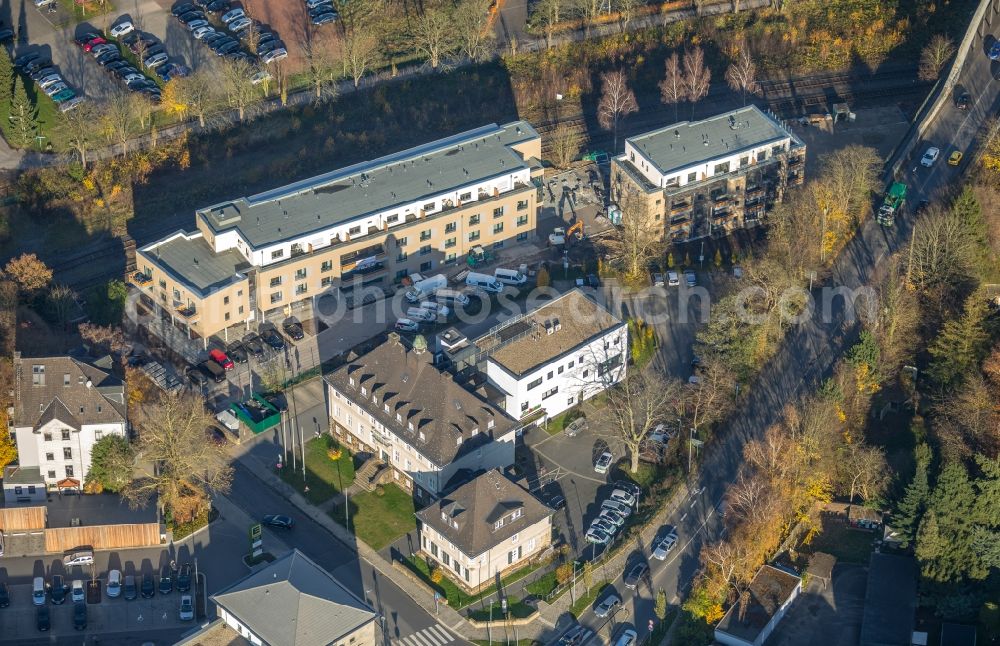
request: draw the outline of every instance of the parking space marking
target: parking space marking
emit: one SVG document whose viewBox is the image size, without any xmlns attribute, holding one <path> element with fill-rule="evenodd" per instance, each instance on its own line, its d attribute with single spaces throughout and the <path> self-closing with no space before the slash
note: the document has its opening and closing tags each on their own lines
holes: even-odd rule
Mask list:
<svg viewBox="0 0 1000 646">
<path fill-rule="evenodd" d="M 582 479 L 588 480 L 603 485 L 608 484 L 606 479 L 603 480 L 579 473 L 565 467 L 537 448 L 538 444 L 534 447 L 529 447 L 529 448 L 557 466 L 557 468 L 564 470 L 567 474 L 571 474 Z"/>
</svg>

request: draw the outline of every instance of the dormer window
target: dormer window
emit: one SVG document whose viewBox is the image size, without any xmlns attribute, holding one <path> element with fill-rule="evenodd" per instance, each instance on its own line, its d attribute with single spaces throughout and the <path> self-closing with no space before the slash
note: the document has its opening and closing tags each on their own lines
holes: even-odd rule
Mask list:
<svg viewBox="0 0 1000 646">
<path fill-rule="evenodd" d="M 517 518 L 521 517 L 522 513 L 522 509 L 516 509 L 511 515 L 511 519 L 512 521 L 517 519 Z"/>
<path fill-rule="evenodd" d="M 495 531 L 499 529 L 503 526 L 504 522 L 502 517 L 501 519 L 497 520 L 494 526 Z"/>
<path fill-rule="evenodd" d="M 396 420 L 398 423 L 402 423 L 402 419 L 401 414 L 397 413 L 396 416 Z"/>
<path fill-rule="evenodd" d="M 387 405 L 386 403 L 384 406 L 384 411 L 385 413 L 389 413 L 390 412 L 388 403 Z"/>
<path fill-rule="evenodd" d="M 412 422 L 408 422 L 407 426 L 408 428 L 408 430 L 413 431 L 414 429 L 413 423 Z M 423 436 L 423 433 L 421 433 L 421 440 Z"/>
<path fill-rule="evenodd" d="M 492 420 L 488 420 L 487 424 L 487 428 L 490 429 L 494 428 L 495 425 L 494 420 L 490 419 Z"/>
<path fill-rule="evenodd" d="M 377 404 L 377 396 L 373 394 L 372 398 L 372 402 Z"/>
<path fill-rule="evenodd" d="M 478 428 L 474 429 L 473 429 L 470 434 L 470 437 L 475 437 L 479 432 Z"/>
<path fill-rule="evenodd" d="M 448 522 L 448 516 L 446 512 L 442 511 L 441 516 L 443 521 Z"/>
<path fill-rule="evenodd" d="M 361 387 L 361 394 L 365 396 L 367 395 L 367 390 L 365 387 Z"/>
<path fill-rule="evenodd" d="M 419 434 L 419 438 L 421 441 L 425 441 L 426 440 L 424 432 L 421 431 Z M 412 425 L 411 426 L 412 428 Z"/>
<path fill-rule="evenodd" d="M 351 378 L 350 376 L 349 380 L 349 384 L 352 386 L 356 385 L 355 384 L 355 382 L 352 376 Z"/>
<path fill-rule="evenodd" d="M 67 387 L 71 385 L 71 377 L 69 373 L 64 373 L 64 376 L 63 381 L 64 387 Z"/>
</svg>

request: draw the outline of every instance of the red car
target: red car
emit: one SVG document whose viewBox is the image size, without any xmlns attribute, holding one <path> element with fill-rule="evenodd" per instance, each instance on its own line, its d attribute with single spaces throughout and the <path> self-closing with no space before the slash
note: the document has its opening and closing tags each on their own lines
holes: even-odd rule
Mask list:
<svg viewBox="0 0 1000 646">
<path fill-rule="evenodd" d="M 211 359 L 220 365 L 224 370 L 230 370 L 234 368 L 234 362 L 222 351 L 218 349 L 212 349 L 209 354 L 210 359 Z"/>
<path fill-rule="evenodd" d="M 103 37 L 98 37 L 86 43 L 83 47 L 85 52 L 91 52 L 92 48 L 98 45 L 108 43 Z"/>
</svg>

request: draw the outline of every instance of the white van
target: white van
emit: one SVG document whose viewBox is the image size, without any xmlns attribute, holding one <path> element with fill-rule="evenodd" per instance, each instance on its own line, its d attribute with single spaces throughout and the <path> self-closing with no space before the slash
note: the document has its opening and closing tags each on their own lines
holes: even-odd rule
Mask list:
<svg viewBox="0 0 1000 646">
<path fill-rule="evenodd" d="M 442 274 L 438 274 L 416 282 L 406 291 L 405 296 L 408 301 L 412 303 L 416 303 L 422 300 L 433 296 L 436 291 L 447 286 L 447 278 Z"/>
<path fill-rule="evenodd" d="M 420 303 L 420 308 L 431 312 L 439 317 L 446 317 L 451 313 L 448 307 L 442 304 L 436 302 L 426 301 Z"/>
<path fill-rule="evenodd" d="M 44 606 L 46 603 L 46 591 L 43 577 L 34 577 L 33 582 L 33 591 L 32 596 L 33 604 L 37 606 Z"/>
<path fill-rule="evenodd" d="M 482 289 L 487 292 L 494 293 L 500 293 L 503 289 L 503 284 L 493 276 L 475 272 L 470 272 L 466 278 L 466 284 L 471 287 L 476 287 Z"/>
<path fill-rule="evenodd" d="M 418 307 L 409 307 L 406 314 L 408 318 L 415 321 L 432 322 L 436 321 L 436 314 L 429 310 Z"/>
<path fill-rule="evenodd" d="M 504 284 L 517 286 L 522 285 L 527 282 L 527 277 L 519 271 L 513 269 L 501 268 L 497 268 L 494 273 L 495 278 Z"/>
<path fill-rule="evenodd" d="M 453 289 L 442 289 L 435 292 L 434 296 L 437 302 L 452 305 L 457 304 L 461 306 L 467 306 L 470 301 L 469 296 Z"/>
</svg>

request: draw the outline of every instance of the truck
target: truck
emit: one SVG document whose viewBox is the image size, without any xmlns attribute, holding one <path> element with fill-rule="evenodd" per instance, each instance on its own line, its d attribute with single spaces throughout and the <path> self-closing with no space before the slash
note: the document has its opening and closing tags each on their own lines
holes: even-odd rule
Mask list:
<svg viewBox="0 0 1000 646">
<path fill-rule="evenodd" d="M 434 295 L 437 290 L 447 286 L 447 279 L 442 273 L 429 277 L 414 281 L 412 286 L 405 292 L 405 296 L 408 301 L 412 303 L 418 303 Z M 413 276 L 420 276 L 416 274 Z"/>
<path fill-rule="evenodd" d="M 879 209 L 876 219 L 879 225 L 887 227 L 893 226 L 896 215 L 901 212 L 906 201 L 907 187 L 904 183 L 898 182 L 894 182 L 889 188 L 884 196 L 882 205 Z"/>
</svg>

